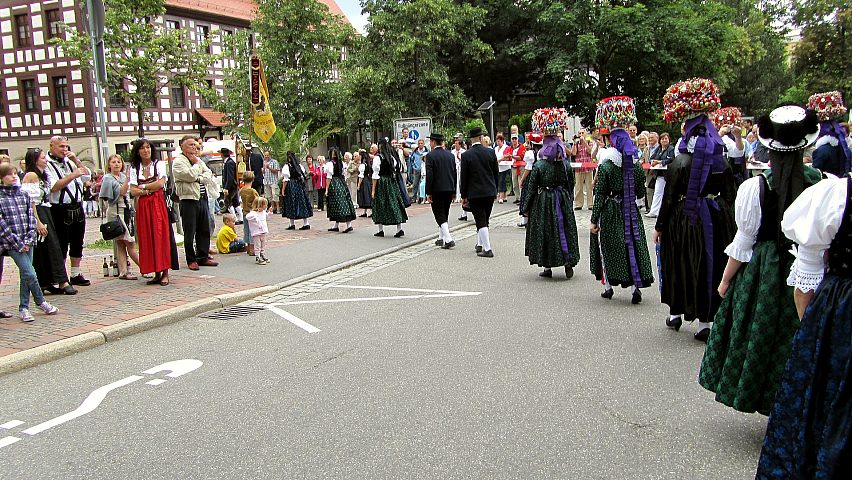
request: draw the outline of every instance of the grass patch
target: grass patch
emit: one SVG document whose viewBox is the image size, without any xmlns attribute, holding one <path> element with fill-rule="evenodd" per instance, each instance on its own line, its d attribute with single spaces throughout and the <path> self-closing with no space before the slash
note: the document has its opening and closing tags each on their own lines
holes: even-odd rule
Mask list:
<svg viewBox="0 0 852 480">
<path fill-rule="evenodd" d="M 101 238 L 90 244 L 86 245 L 86 248 L 104 250 L 113 250 L 113 240 L 105 240 Z"/>
</svg>

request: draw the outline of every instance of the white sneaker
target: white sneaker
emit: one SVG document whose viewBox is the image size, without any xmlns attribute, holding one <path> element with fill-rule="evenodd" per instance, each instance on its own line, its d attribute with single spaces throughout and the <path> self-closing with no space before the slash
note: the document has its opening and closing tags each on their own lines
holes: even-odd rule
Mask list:
<svg viewBox="0 0 852 480">
<path fill-rule="evenodd" d="M 30 322 L 34 321 L 34 317 L 29 313 L 28 309 L 20 309 L 20 313 L 21 321 L 24 322 Z"/>
<path fill-rule="evenodd" d="M 46 301 L 41 304 L 37 306 L 47 315 L 53 315 L 57 313 L 58 313 L 58 308 L 57 308 Z"/>
</svg>

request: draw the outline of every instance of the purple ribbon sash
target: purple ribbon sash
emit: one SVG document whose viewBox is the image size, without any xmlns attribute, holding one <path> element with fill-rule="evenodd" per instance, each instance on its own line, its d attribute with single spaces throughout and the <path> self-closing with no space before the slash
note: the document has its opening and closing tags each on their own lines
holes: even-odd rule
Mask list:
<svg viewBox="0 0 852 480">
<path fill-rule="evenodd" d="M 561 208 L 561 195 L 563 191 L 562 186 L 558 186 L 553 189 L 555 193 L 555 204 L 557 220 L 557 224 L 559 235 L 560 243 L 566 265 L 570 264 L 571 256 L 568 248 L 567 239 L 565 228 L 565 220 L 563 212 Z"/>
<path fill-rule="evenodd" d="M 638 287 L 642 285 L 642 281 L 635 249 L 641 239 L 638 224 L 638 210 L 635 204 L 636 197 L 633 164 L 633 159 L 637 149 L 624 129 L 618 129 L 611 132 L 611 144 L 622 154 L 623 191 L 621 204 L 624 226 L 625 243 L 626 243 L 631 276 L 634 285 Z"/>
<path fill-rule="evenodd" d="M 820 123 L 819 137 L 830 136 L 838 140 L 840 146 L 844 157 L 844 172 L 849 172 L 852 165 L 852 154 L 846 141 L 845 131 L 837 120 L 832 120 L 830 121 L 824 121 Z"/>
</svg>

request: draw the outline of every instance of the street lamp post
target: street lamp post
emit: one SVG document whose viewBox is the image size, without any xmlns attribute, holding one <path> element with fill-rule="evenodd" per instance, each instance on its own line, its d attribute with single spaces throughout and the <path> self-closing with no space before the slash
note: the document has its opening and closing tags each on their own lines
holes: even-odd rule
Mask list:
<svg viewBox="0 0 852 480">
<path fill-rule="evenodd" d="M 480 105 L 477 109 L 477 111 L 489 111 L 489 119 L 490 123 L 489 128 L 489 135 L 493 138 L 495 134 L 494 129 L 494 123 L 493 108 L 496 102 L 493 101 L 493 97 L 489 95 L 489 100 Z"/>
</svg>

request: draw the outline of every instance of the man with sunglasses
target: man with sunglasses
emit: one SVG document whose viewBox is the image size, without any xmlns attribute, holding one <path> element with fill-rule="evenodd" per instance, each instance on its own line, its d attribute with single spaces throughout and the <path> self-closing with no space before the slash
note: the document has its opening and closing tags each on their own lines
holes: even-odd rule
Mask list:
<svg viewBox="0 0 852 480">
<path fill-rule="evenodd" d="M 90 286 L 90 281 L 83 276 L 80 267 L 83 250 L 86 219 L 82 204 L 84 183 L 91 180 L 91 172 L 70 149 L 67 138 L 63 136 L 53 136 L 50 140 L 50 147 L 47 153 L 48 164 L 45 173 L 50 190 L 51 216 L 57 228 L 57 235 L 63 256 L 70 256 L 71 269 L 70 284 L 80 286 Z"/>
</svg>

